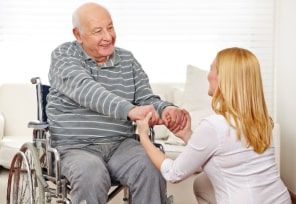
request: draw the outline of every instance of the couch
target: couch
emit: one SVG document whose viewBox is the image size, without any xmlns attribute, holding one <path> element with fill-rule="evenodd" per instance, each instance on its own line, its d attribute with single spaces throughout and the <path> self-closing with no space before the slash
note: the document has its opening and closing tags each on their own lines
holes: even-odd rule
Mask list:
<svg viewBox="0 0 296 204">
<path fill-rule="evenodd" d="M 27 128 L 28 122 L 37 119 L 37 104 L 35 86 L 28 82 L 28 84 L 22 83 L 18 83 L 4 84 L 0 85 L 0 166 L 7 168 L 9 168 L 11 160 L 22 144 L 28 141 L 32 141 L 32 129 Z"/>
<path fill-rule="evenodd" d="M 0 165 L 8 169 L 13 156 L 16 153 L 22 144 L 28 141 L 32 141 L 32 130 L 27 127 L 28 122 L 37 118 L 37 107 L 35 91 L 35 86 L 29 83 L 18 84 L 4 84 L 0 85 Z M 194 129 L 198 124 L 201 119 L 211 114 L 212 112 L 210 104 L 211 100 L 207 93 L 208 87 L 207 76 L 208 72 L 188 64 L 187 68 L 186 81 L 183 83 L 151 83 L 152 90 L 163 99 L 172 102 L 178 106 L 186 108 L 190 112 L 192 119 L 192 128 Z M 183 141 L 176 137 L 167 129 L 163 125 L 154 127 L 156 142 L 163 144 L 167 156 L 174 158 L 184 149 L 184 145 Z M 280 142 L 279 125 L 276 123 L 274 130 L 274 143 L 276 147 L 276 159 L 279 167 L 280 161 Z"/>
</svg>

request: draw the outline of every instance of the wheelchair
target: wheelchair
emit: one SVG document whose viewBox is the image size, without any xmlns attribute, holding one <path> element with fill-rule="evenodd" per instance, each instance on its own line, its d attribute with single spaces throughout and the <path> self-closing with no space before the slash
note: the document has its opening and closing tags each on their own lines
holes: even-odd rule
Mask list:
<svg viewBox="0 0 296 204">
<path fill-rule="evenodd" d="M 61 175 L 60 168 L 60 156 L 58 150 L 51 147 L 51 138 L 48 130 L 49 126 L 47 122 L 47 116 L 45 111 L 46 99 L 50 87 L 42 84 L 39 76 L 31 79 L 32 84 L 35 84 L 36 88 L 37 102 L 37 121 L 30 121 L 28 127 L 33 129 L 33 141 L 23 144 L 12 160 L 8 176 L 7 191 L 7 197 L 6 195 L 7 204 L 48 204 L 53 202 L 58 203 L 71 204 L 71 200 L 68 196 L 71 189 L 69 183 L 66 178 Z M 120 192 L 123 191 L 123 203 L 132 204 L 132 197 L 128 187 L 118 183 L 112 183 L 112 187 L 108 195 L 108 202 Z M 154 133 L 153 128 L 150 128 L 150 138 L 154 143 Z M 166 203 L 173 203 L 173 196 L 169 196 Z M 163 147 L 159 144 L 154 144 L 162 151 L 164 151 Z"/>
</svg>

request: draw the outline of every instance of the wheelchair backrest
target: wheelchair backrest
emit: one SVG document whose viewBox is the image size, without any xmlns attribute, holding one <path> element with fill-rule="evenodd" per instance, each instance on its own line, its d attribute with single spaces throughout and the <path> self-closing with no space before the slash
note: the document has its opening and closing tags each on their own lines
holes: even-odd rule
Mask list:
<svg viewBox="0 0 296 204">
<path fill-rule="evenodd" d="M 46 106 L 47 102 L 46 98 L 49 92 L 50 86 L 41 84 L 41 81 L 39 77 L 36 77 L 31 79 L 32 84 L 35 84 L 36 86 L 37 104 L 37 119 L 41 122 L 47 122 Z"/>
<path fill-rule="evenodd" d="M 38 116 L 40 111 L 41 112 L 42 118 L 37 118 L 40 120 L 44 122 L 48 121 L 47 120 L 46 107 L 47 102 L 46 98 L 48 93 L 49 93 L 49 90 L 50 86 L 46 85 L 42 85 L 42 95 L 41 93 L 42 97 L 41 95 L 42 99 L 42 109 L 40 110 L 38 110 Z"/>
</svg>

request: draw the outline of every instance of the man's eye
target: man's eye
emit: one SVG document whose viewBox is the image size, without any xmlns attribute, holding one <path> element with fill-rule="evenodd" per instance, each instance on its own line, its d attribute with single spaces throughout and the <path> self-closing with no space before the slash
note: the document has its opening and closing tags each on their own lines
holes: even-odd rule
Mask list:
<svg viewBox="0 0 296 204">
<path fill-rule="evenodd" d="M 92 33 L 92 34 L 97 35 L 101 33 L 101 30 L 94 30 Z"/>
</svg>

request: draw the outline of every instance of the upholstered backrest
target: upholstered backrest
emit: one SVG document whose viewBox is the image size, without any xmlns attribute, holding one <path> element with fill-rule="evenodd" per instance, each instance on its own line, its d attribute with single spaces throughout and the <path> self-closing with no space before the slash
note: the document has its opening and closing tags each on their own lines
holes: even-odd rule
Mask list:
<svg viewBox="0 0 296 204">
<path fill-rule="evenodd" d="M 0 141 L 4 135 L 5 120 L 4 117 L 3 113 L 0 112 Z"/>
<path fill-rule="evenodd" d="M 23 83 L 10 83 L 6 84 L 2 84 L 0 87 L 0 111 L 3 115 L 5 120 L 4 136 L 25 135 L 32 135 L 32 130 L 27 127 L 28 122 L 37 119 L 37 109 L 36 90 L 35 85 Z"/>
</svg>

